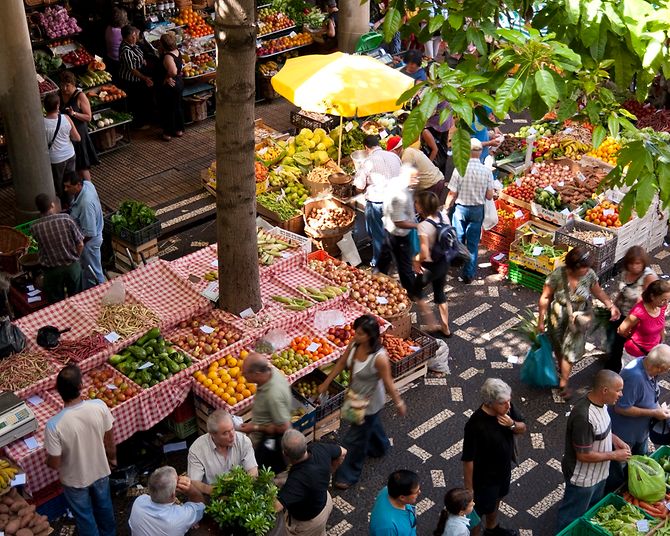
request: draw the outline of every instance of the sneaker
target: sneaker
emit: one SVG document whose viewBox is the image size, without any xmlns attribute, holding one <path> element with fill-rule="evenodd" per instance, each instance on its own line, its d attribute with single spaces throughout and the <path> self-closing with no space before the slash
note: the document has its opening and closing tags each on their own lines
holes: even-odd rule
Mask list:
<svg viewBox="0 0 670 536">
<path fill-rule="evenodd" d="M 469 277 L 459 276 L 458 279 L 458 281 L 463 283 L 467 285 L 472 283 L 473 279 Z"/>
</svg>

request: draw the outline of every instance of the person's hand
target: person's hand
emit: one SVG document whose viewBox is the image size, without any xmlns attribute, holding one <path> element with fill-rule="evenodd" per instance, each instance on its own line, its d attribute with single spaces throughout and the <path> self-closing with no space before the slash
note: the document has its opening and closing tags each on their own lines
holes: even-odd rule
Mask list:
<svg viewBox="0 0 670 536">
<path fill-rule="evenodd" d="M 152 79 L 147 77 L 145 80 L 147 87 L 153 87 L 154 84 Z"/>
<path fill-rule="evenodd" d="M 328 387 L 324 384 L 326 383 L 322 383 L 317 386 L 317 394 L 320 395 L 321 395 L 327 392 Z"/>
<path fill-rule="evenodd" d="M 628 460 L 631 456 L 631 453 L 630 448 L 626 448 L 628 449 L 618 449 L 613 451 L 612 454 L 612 460 L 615 461 L 624 462 Z"/>
<path fill-rule="evenodd" d="M 513 425 L 514 425 L 514 420 L 507 414 L 504 415 L 496 417 L 498 422 L 501 426 L 509 428 Z"/>
<path fill-rule="evenodd" d="M 540 334 L 545 332 L 545 326 L 544 321 L 538 321 L 537 328 L 537 333 L 539 333 Z"/>
<path fill-rule="evenodd" d="M 420 261 L 416 260 L 414 260 L 413 263 L 413 271 L 418 274 L 422 274 L 423 272 L 423 268 Z"/>
<path fill-rule="evenodd" d="M 167 78 L 164 83 L 169 86 L 171 87 L 175 87 L 176 83 L 174 79 L 170 77 L 171 78 Z"/>
<path fill-rule="evenodd" d="M 401 399 L 395 406 L 400 416 L 403 417 L 405 416 L 407 412 L 407 408 L 405 402 Z"/>
<path fill-rule="evenodd" d="M 188 477 L 183 475 L 178 477 L 177 485 L 176 490 L 182 493 L 186 493 L 190 490 L 191 486 L 191 479 Z"/>
<path fill-rule="evenodd" d="M 655 418 L 658 420 L 665 420 L 669 418 L 670 418 L 670 408 L 666 408 L 660 407 L 654 411 L 653 416 Z"/>
<path fill-rule="evenodd" d="M 621 315 L 621 313 L 617 306 L 613 304 L 610 308 L 610 315 L 611 313 L 610 321 L 615 321 L 619 319 Z"/>
<path fill-rule="evenodd" d="M 74 111 L 73 111 L 72 107 L 68 107 L 63 111 L 69 116 L 73 116 Z"/>
<path fill-rule="evenodd" d="M 111 458 L 108 458 L 108 462 L 111 469 L 118 467 L 116 466 L 118 465 L 116 456 L 115 456 Z"/>
</svg>

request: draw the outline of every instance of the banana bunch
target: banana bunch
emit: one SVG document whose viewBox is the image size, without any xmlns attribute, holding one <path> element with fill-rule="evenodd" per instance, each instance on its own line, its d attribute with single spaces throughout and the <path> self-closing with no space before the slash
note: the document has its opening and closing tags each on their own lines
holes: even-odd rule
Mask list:
<svg viewBox="0 0 670 536">
<path fill-rule="evenodd" d="M 276 62 L 272 61 L 268 61 L 259 65 L 259 70 L 260 74 L 266 77 L 274 76 L 279 71 L 279 66 Z"/>
<path fill-rule="evenodd" d="M 203 275 L 203 279 L 207 281 L 214 281 L 218 280 L 218 273 L 215 271 L 208 271 Z"/>
<path fill-rule="evenodd" d="M 293 165 L 285 164 L 283 160 L 281 165 L 277 167 L 269 173 L 269 177 L 270 185 L 274 186 L 283 187 L 294 182 L 299 181 L 302 174 L 301 170 Z"/>
<path fill-rule="evenodd" d="M 344 287 L 331 286 L 329 285 L 319 289 L 312 287 L 299 286 L 295 288 L 303 294 L 318 302 L 323 302 L 341 295 L 348 290 Z"/>
<path fill-rule="evenodd" d="M 303 311 L 311 306 L 312 304 L 309 300 L 305 299 L 288 297 L 284 296 L 272 296 L 272 299 L 277 302 L 282 303 L 284 307 L 289 310 L 299 311 Z"/>
<path fill-rule="evenodd" d="M 569 137 L 565 137 L 560 142 L 560 146 L 563 150 L 565 156 L 569 158 L 578 159 L 584 154 L 589 151 L 591 147 L 583 142 Z"/>
<path fill-rule="evenodd" d="M 0 459 L 0 489 L 6 489 L 10 484 L 11 480 L 13 480 L 18 472 L 18 468 L 12 467 L 8 461 L 4 459 Z"/>
<path fill-rule="evenodd" d="M 296 247 L 297 246 L 272 235 L 259 228 L 257 232 L 257 241 L 259 261 L 263 265 L 268 266 L 273 264 L 277 257 L 281 257 L 283 251 Z"/>
</svg>

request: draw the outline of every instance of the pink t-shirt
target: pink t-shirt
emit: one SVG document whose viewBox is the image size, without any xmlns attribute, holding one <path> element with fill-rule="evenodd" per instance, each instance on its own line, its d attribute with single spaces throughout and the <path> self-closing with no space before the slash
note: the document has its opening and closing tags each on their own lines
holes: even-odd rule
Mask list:
<svg viewBox="0 0 670 536">
<path fill-rule="evenodd" d="M 638 323 L 631 338 L 627 340 L 624 347 L 627 353 L 635 357 L 640 357 L 647 354 L 655 346 L 660 343 L 665 323 L 666 305 L 660 309 L 660 314 L 656 317 L 650 316 L 642 302 L 638 302 L 630 311 L 630 315 L 633 315 L 639 319 Z"/>
</svg>

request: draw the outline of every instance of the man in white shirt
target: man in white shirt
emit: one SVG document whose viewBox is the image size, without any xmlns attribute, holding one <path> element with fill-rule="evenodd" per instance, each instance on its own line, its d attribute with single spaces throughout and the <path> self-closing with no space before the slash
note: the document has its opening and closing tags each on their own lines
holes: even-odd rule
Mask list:
<svg viewBox="0 0 670 536">
<path fill-rule="evenodd" d="M 358 191 L 365 191 L 366 203 L 365 213 L 366 229 L 372 241 L 373 256 L 370 264 L 373 268 L 377 267 L 381 256 L 385 238 L 383 219 L 383 205 L 385 193 L 393 178 L 400 174 L 401 160 L 396 154 L 382 150 L 379 146 L 379 140 L 377 136 L 369 135 L 364 138 L 363 143 L 368 155 L 356 173 L 353 182 Z"/>
<path fill-rule="evenodd" d="M 187 473 L 194 488 L 207 495 L 211 495 L 212 485 L 220 474 L 228 473 L 234 466 L 240 465 L 252 476 L 257 476 L 258 470 L 253 448 L 251 441 L 245 434 L 235 431 L 233 421 L 230 415 L 223 410 L 216 410 L 208 417 L 207 424 L 208 433 L 195 440 L 189 449 Z"/>
<path fill-rule="evenodd" d="M 459 241 L 466 245 L 471 255 L 471 261 L 463 266 L 462 281 L 467 284 L 471 283 L 476 274 L 478 254 L 478 247 L 481 236 L 482 223 L 484 218 L 484 207 L 486 200 L 493 199 L 493 176 L 491 170 L 481 163 L 482 143 L 474 137 L 471 141 L 471 153 L 465 175 L 461 176 L 458 170 L 454 170 L 448 187 L 449 191 L 445 207 L 448 211 L 455 202 L 456 205 L 452 219 Z"/>
<path fill-rule="evenodd" d="M 205 508 L 202 496 L 198 490 L 192 486 L 190 479 L 184 476 L 178 477 L 176 470 L 168 465 L 154 471 L 150 477 L 148 483 L 149 495 L 140 495 L 133 504 L 128 523 L 130 527 L 132 536 L 183 536 L 197 523 L 202 519 Z M 183 504 L 175 504 L 176 498 L 176 490 L 186 494 L 189 501 Z"/>
</svg>

